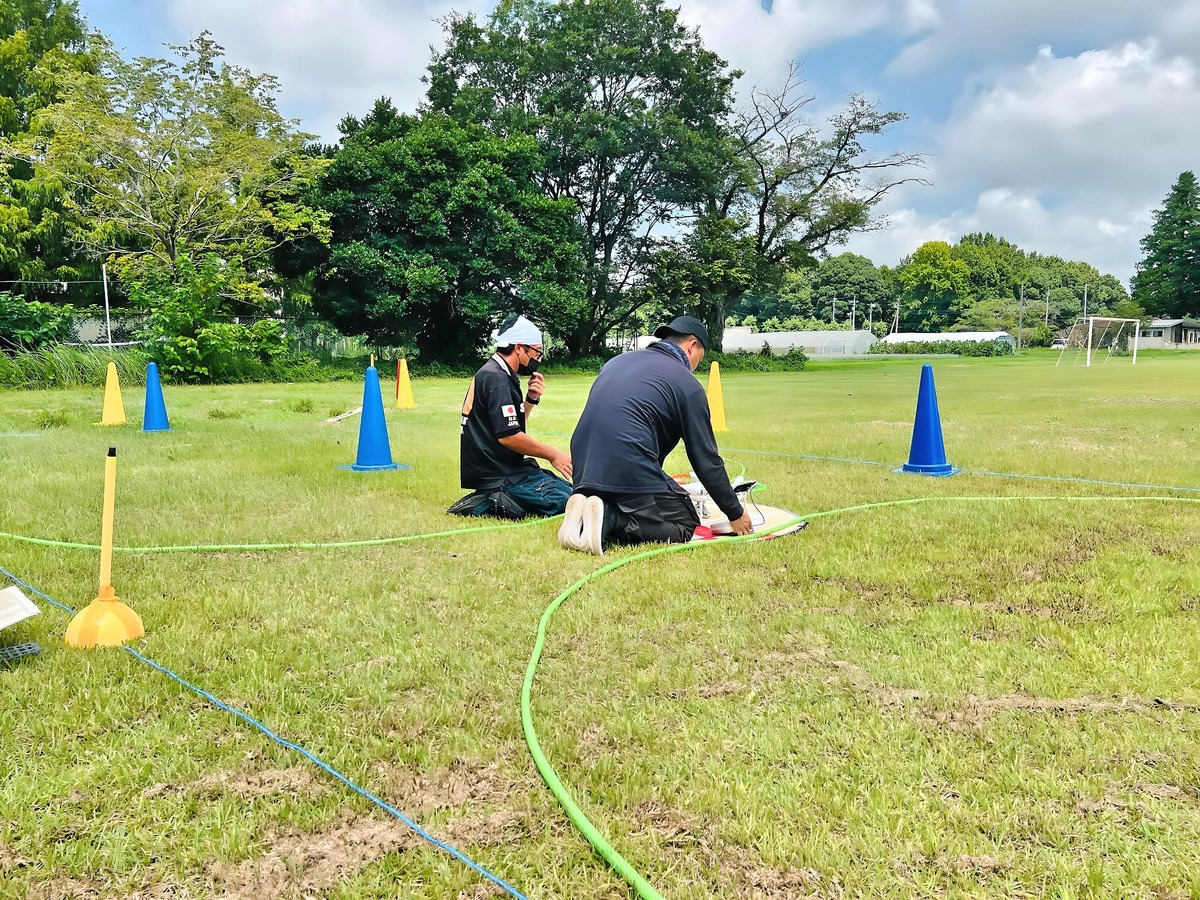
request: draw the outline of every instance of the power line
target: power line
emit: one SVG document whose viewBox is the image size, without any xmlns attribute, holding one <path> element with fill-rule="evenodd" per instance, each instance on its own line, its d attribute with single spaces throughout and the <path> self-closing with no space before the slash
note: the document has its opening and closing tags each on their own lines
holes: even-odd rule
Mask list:
<svg viewBox="0 0 1200 900">
<path fill-rule="evenodd" d="M 42 286 L 63 286 L 75 284 L 99 284 L 104 283 L 100 280 L 64 280 L 42 281 L 19 279 L 13 280 L 0 280 L 0 284 L 11 285 L 20 284 Z"/>
</svg>

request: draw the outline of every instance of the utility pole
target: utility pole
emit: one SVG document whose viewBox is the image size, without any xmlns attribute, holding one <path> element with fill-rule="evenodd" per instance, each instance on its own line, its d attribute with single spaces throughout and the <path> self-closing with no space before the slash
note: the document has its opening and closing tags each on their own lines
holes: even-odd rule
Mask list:
<svg viewBox="0 0 1200 900">
<path fill-rule="evenodd" d="M 1022 347 L 1022 340 L 1023 318 L 1024 304 L 1023 283 L 1020 288 L 1020 299 L 1018 324 L 1017 347 L 1019 351 Z"/>
<path fill-rule="evenodd" d="M 103 292 L 105 308 L 105 316 L 108 350 L 113 350 L 108 288 L 106 270 L 106 266 L 103 262 L 101 268 L 103 287 Z"/>
<path fill-rule="evenodd" d="M 1088 288 L 1088 284 L 1085 282 L 1082 308 L 1083 316 L 1086 320 L 1087 317 L 1087 308 Z"/>
<path fill-rule="evenodd" d="M 894 324 L 893 324 L 892 333 L 898 333 L 899 329 L 899 320 L 901 300 L 899 296 L 896 299 Z"/>
<path fill-rule="evenodd" d="M 836 305 L 837 299 L 836 294 L 832 300 L 832 319 L 833 323 L 836 323 Z"/>
</svg>

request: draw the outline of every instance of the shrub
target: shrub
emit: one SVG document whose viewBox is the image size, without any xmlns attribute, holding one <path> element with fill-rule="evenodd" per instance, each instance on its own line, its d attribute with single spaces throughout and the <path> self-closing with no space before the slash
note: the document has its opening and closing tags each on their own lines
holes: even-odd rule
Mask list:
<svg viewBox="0 0 1200 900">
<path fill-rule="evenodd" d="M 7 292 L 0 292 L 0 346 L 13 350 L 29 350 L 66 340 L 70 336 L 74 311 L 70 305 L 59 306 L 35 301 L 28 301 Z"/>
<path fill-rule="evenodd" d="M 738 351 L 727 353 L 712 352 L 706 353 L 704 358 L 696 372 L 708 372 L 712 362 L 718 362 L 723 372 L 749 371 L 766 372 L 799 371 L 804 369 L 809 359 L 802 350 L 792 349 L 788 353 L 778 356 L 765 354 L 761 351 Z"/>
<path fill-rule="evenodd" d="M 891 344 L 877 342 L 869 352 L 875 354 L 941 354 L 971 357 L 990 357 L 1014 355 L 1014 348 L 1006 342 L 996 341 L 981 342 L 947 340 L 934 342 L 910 342 Z"/>
<path fill-rule="evenodd" d="M 41 429 L 46 429 L 62 427 L 68 424 L 69 418 L 65 409 L 43 409 L 37 411 L 34 416 L 34 422 L 37 427 Z"/>
<path fill-rule="evenodd" d="M 177 257 L 175 272 L 160 266 L 128 267 L 123 277 L 131 302 L 149 313 L 143 336 L 155 344 L 155 354 L 165 375 L 172 380 L 187 382 L 212 381 L 265 381 L 266 364 L 286 351 L 286 343 L 278 323 L 259 321 L 249 325 L 218 320 L 225 294 L 233 290 L 239 268 L 209 254 L 197 265 L 187 256 Z"/>
</svg>

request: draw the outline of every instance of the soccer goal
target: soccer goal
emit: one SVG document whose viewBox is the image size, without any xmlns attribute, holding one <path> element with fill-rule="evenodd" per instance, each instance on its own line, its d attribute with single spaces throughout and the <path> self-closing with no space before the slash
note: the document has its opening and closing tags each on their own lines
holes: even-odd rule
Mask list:
<svg viewBox="0 0 1200 900">
<path fill-rule="evenodd" d="M 1114 354 L 1123 355 L 1132 350 L 1132 364 L 1136 364 L 1140 323 L 1140 319 L 1097 317 L 1078 317 L 1066 339 L 1066 346 L 1062 348 L 1056 366 L 1062 363 L 1064 355 L 1070 353 L 1072 366 L 1083 359 L 1088 368 L 1103 352 L 1105 364 Z"/>
</svg>

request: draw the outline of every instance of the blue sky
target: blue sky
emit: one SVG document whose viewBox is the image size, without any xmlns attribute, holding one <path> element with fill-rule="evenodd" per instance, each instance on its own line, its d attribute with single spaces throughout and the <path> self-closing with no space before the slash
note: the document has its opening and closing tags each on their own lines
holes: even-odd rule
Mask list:
<svg viewBox="0 0 1200 900">
<path fill-rule="evenodd" d="M 1179 172 L 1200 167 L 1200 3 L 1178 0 L 1133 3 L 1128 0 L 1013 0 L 987 4 L 969 0 L 678 0 L 683 16 L 730 65 L 745 71 L 739 90 L 780 84 L 792 59 L 803 63 L 804 89 L 816 99 L 805 109 L 818 123 L 839 110 L 853 91 L 877 99 L 883 109 L 904 111 L 910 119 L 867 145 L 872 155 L 919 151 L 927 157 L 929 186 L 910 185 L 894 192 L 881 208 L 889 227 L 853 238 L 846 248 L 892 266 L 927 240 L 955 241 L 969 231 L 992 231 L 1029 250 L 1083 260 L 1127 282 L 1141 253 L 1138 244 Z M 422 94 L 421 75 L 441 32 L 435 20 L 451 11 L 487 13 L 488 0 L 79 0 L 87 21 L 134 55 L 165 55 L 164 43 L 182 43 L 207 28 L 226 49 L 229 61 L 281 79 L 280 108 L 310 131 L 332 142 L 341 116 L 364 114 L 377 96 L 390 96 L 400 109 L 413 109 Z"/>
</svg>

